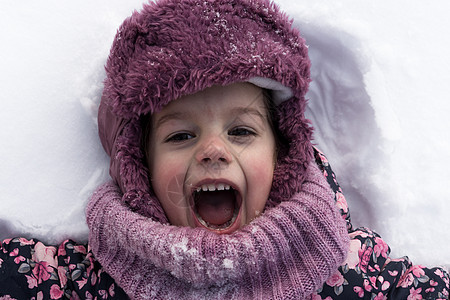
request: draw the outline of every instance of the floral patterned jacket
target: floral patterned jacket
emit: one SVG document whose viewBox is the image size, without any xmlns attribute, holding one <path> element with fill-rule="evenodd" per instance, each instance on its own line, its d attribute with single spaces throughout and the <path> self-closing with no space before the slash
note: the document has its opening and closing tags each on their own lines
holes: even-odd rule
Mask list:
<svg viewBox="0 0 450 300">
<path fill-rule="evenodd" d="M 366 228 L 353 229 L 346 200 L 325 156 L 316 149 L 315 153 L 316 161 L 335 193 L 336 204 L 347 223 L 347 227 L 351 238 L 349 254 L 344 264 L 325 283 L 321 289 L 311 296 L 312 300 L 351 299 L 449 299 L 449 274 L 441 268 L 426 268 L 422 266 L 413 266 L 407 257 L 393 259 L 389 257 L 390 248 L 376 233 Z M 47 246 L 35 239 L 16 238 L 0 241 L 0 299 L 128 299 L 126 295 L 95 259 L 88 246 L 78 244 L 70 240 L 64 241 L 59 247 Z"/>
<path fill-rule="evenodd" d="M 316 162 L 322 170 L 335 194 L 335 200 L 342 216 L 346 221 L 350 239 L 350 250 L 346 260 L 336 273 L 330 277 L 319 291 L 312 296 L 312 300 L 351 299 L 369 299 L 373 300 L 392 299 L 418 300 L 423 299 L 449 299 L 449 275 L 443 268 L 428 268 L 418 265 L 413 266 L 408 257 L 397 259 L 389 258 L 390 248 L 378 234 L 367 228 L 361 228 L 353 229 L 347 203 L 340 187 L 326 157 L 319 150 L 315 149 Z"/>
</svg>

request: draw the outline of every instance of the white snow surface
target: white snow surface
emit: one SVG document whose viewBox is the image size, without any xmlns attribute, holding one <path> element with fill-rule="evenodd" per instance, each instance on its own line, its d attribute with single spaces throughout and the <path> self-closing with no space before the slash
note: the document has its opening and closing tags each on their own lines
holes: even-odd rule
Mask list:
<svg viewBox="0 0 450 300">
<path fill-rule="evenodd" d="M 348 200 L 354 225 L 372 228 L 379 233 L 390 246 L 394 257 L 408 255 L 415 264 L 450 266 L 450 173 L 447 169 L 450 162 L 450 95 L 450 20 L 447 15 L 450 10 L 450 2 L 443 0 L 430 1 L 346 0 L 282 0 L 277 2 L 294 20 L 309 45 L 313 79 L 309 93 L 309 115 L 316 129 L 315 141 L 328 157 Z M 140 0 L 116 0 L 78 1 L 52 0 L 36 1 L 3 2 L 0 12 L 0 141 L 0 239 L 15 236 L 37 237 L 47 243 L 58 243 L 67 238 L 85 243 L 88 231 L 85 221 L 84 208 L 95 187 L 108 179 L 109 161 L 98 140 L 96 124 L 96 110 L 101 94 L 105 63 L 115 32 L 123 20 L 143 4 Z"/>
</svg>

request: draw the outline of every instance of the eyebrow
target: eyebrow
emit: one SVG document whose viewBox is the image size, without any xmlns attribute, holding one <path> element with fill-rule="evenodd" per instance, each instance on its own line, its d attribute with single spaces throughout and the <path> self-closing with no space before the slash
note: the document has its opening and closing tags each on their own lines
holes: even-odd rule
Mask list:
<svg viewBox="0 0 450 300">
<path fill-rule="evenodd" d="M 190 116 L 190 113 L 186 112 L 176 112 L 172 113 L 169 113 L 164 115 L 158 119 L 156 120 L 155 129 L 157 129 L 163 124 L 171 120 L 180 120 L 185 119 Z"/>
<path fill-rule="evenodd" d="M 251 107 L 236 107 L 231 110 L 231 115 L 239 116 L 244 114 L 253 115 L 257 117 L 262 121 L 265 122 L 267 117 L 261 113 L 258 109 Z"/>
<path fill-rule="evenodd" d="M 258 109 L 251 107 L 236 107 L 231 109 L 229 114 L 233 116 L 238 116 L 246 114 L 251 115 L 253 115 L 259 118 L 262 122 L 266 121 L 266 116 L 263 115 Z M 188 112 L 175 112 L 171 113 L 168 113 L 156 120 L 155 129 L 155 130 L 162 126 L 165 123 L 171 120 L 182 120 L 190 117 L 192 115 Z"/>
</svg>

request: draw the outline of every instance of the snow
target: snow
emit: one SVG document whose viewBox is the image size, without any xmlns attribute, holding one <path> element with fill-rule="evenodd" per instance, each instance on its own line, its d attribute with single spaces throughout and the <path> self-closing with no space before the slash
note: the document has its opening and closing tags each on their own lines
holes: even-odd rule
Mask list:
<svg viewBox="0 0 450 300">
<path fill-rule="evenodd" d="M 316 142 L 328 157 L 349 202 L 354 225 L 370 227 L 378 232 L 390 246 L 394 257 L 408 255 L 415 264 L 450 266 L 450 220 L 447 216 L 450 209 L 449 193 L 450 174 L 447 170 L 450 160 L 450 123 L 447 119 L 450 109 L 450 72 L 450 42 L 448 13 L 450 4 L 443 0 L 429 2 L 405 0 L 392 1 L 344 0 L 283 0 L 277 2 L 295 21 L 308 43 L 313 64 L 313 81 L 309 94 L 309 115 L 316 129 Z M 133 0 L 64 1 L 48 0 L 36 2 L 26 1 L 3 3 L 0 12 L 0 102 L 0 138 L 3 142 L 0 148 L 0 238 L 18 236 L 36 237 L 48 243 L 57 243 L 66 238 L 82 241 L 88 239 L 83 208 L 95 187 L 108 179 L 108 160 L 99 143 L 96 130 L 96 108 L 101 92 L 104 75 L 103 67 L 117 27 L 133 10 L 141 8 L 141 1 Z"/>
<path fill-rule="evenodd" d="M 233 261 L 227 258 L 226 257 L 223 261 L 223 266 L 227 269 L 233 269 L 233 265 L 234 265 Z"/>
</svg>

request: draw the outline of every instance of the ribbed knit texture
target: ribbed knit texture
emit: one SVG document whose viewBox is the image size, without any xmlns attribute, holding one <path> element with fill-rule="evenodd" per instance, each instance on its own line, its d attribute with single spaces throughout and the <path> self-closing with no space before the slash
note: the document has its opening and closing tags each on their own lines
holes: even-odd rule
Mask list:
<svg viewBox="0 0 450 300">
<path fill-rule="evenodd" d="M 100 187 L 93 196 L 87 207 L 87 220 L 90 230 L 89 242 L 95 257 L 131 298 L 138 299 L 304 299 L 323 284 L 345 259 L 348 246 L 348 237 L 345 223 L 334 204 L 333 195 L 327 182 L 315 164 L 311 163 L 308 167 L 302 189 L 290 199 L 267 211 L 248 225 L 230 235 L 221 235 L 199 228 L 178 227 L 161 224 L 134 212 L 121 201 L 122 196 L 118 187 L 113 183 L 108 183 Z"/>
</svg>

